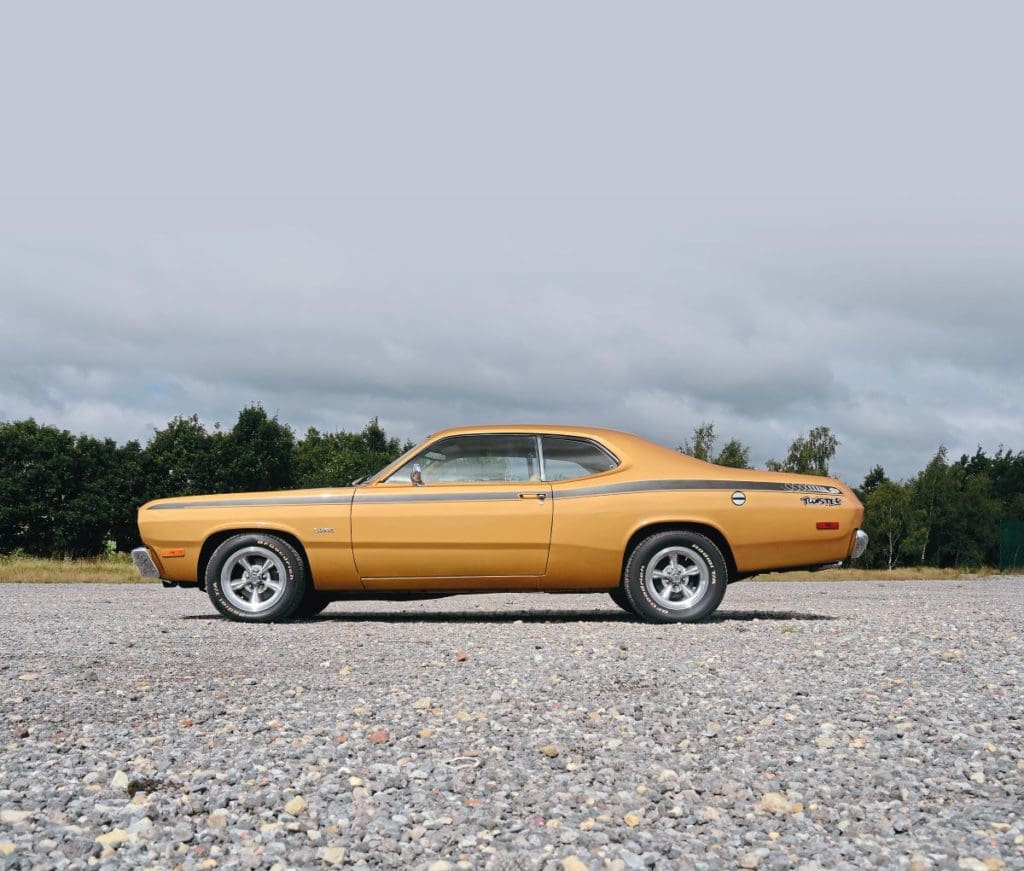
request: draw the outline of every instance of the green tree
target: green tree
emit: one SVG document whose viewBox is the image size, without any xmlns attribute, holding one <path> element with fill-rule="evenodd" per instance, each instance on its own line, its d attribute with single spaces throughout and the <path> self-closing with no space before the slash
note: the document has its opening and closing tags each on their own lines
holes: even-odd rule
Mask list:
<svg viewBox="0 0 1024 871">
<path fill-rule="evenodd" d="M 334 437 L 330 434 L 322 434 L 314 427 L 310 427 L 302 438 L 297 440 L 293 449 L 292 467 L 294 480 L 296 487 L 305 489 L 331 486 L 335 479 L 330 466 L 334 453 Z"/>
<path fill-rule="evenodd" d="M 990 466 L 989 460 L 980 449 L 974 457 L 962 456 L 959 461 L 948 465 L 946 472 L 946 494 L 937 516 L 937 528 L 932 538 L 933 550 L 930 559 L 931 564 L 959 567 L 975 567 L 998 560 L 998 523 L 1003 506 L 994 493 L 988 470 Z"/>
<path fill-rule="evenodd" d="M 856 493 L 861 501 L 865 503 L 875 489 L 880 485 L 890 481 L 881 465 L 876 465 L 866 476 L 860 488 L 854 488 Z"/>
<path fill-rule="evenodd" d="M 942 526 L 947 506 L 955 489 L 950 475 L 945 446 L 939 446 L 936 453 L 923 470 L 910 481 L 910 492 L 912 505 L 911 524 L 904 546 L 909 560 L 919 564 L 926 564 L 929 554 L 934 558 L 936 554 L 936 529 Z"/>
<path fill-rule="evenodd" d="M 728 441 L 719 453 L 714 462 L 718 465 L 735 468 L 746 469 L 751 468 L 750 461 L 750 448 L 735 439 Z"/>
<path fill-rule="evenodd" d="M 378 417 L 374 417 L 369 421 L 360 434 L 360 440 L 362 447 L 362 454 L 361 459 L 362 467 L 357 477 L 373 474 L 392 462 L 405 451 L 414 446 L 411 442 L 402 443 L 396 437 L 389 437 L 379 423 Z"/>
<path fill-rule="evenodd" d="M 100 439 L 83 435 L 74 439 L 71 466 L 60 501 L 55 523 L 53 548 L 58 554 L 77 557 L 98 555 L 105 550 L 114 524 L 114 517 L 126 494 L 119 492 L 114 480 L 116 472 L 118 451 L 116 443 L 111 439 Z"/>
<path fill-rule="evenodd" d="M 819 426 L 810 430 L 807 436 L 800 435 L 792 443 L 785 461 L 769 460 L 766 464 L 767 468 L 774 471 L 782 471 L 821 476 L 829 476 L 829 465 L 836 452 L 840 442 L 827 426 Z"/>
<path fill-rule="evenodd" d="M 715 433 L 715 425 L 711 422 L 703 422 L 694 428 L 692 437 L 676 450 L 703 461 L 711 462 L 712 453 L 717 437 Z"/>
<path fill-rule="evenodd" d="M 0 425 L 0 461 L 5 473 L 0 478 L 0 552 L 22 551 L 39 556 L 90 556 L 104 552 L 117 524 L 126 522 L 125 515 L 131 514 L 134 527 L 134 510 L 130 492 L 117 480 L 122 467 L 119 461 L 120 450 L 113 440 L 83 435 L 76 437 L 67 432 L 29 420 Z"/>
<path fill-rule="evenodd" d="M 64 542 L 64 535 L 60 530 L 69 493 L 74 485 L 75 465 L 75 439 L 70 433 L 50 426 L 40 426 L 32 419 L 0 424 L 0 505 L 0 552 L 7 553 L 17 550 L 40 556 L 56 555 Z"/>
<path fill-rule="evenodd" d="M 293 486 L 292 455 L 295 443 L 294 434 L 290 427 L 279 422 L 276 416 L 270 417 L 262 406 L 256 403 L 242 409 L 235 424 L 218 445 L 223 488 L 228 492 L 262 491 L 283 489 Z"/>
<path fill-rule="evenodd" d="M 998 522 L 1010 520 L 1024 520 L 1024 452 L 1013 452 L 1001 446 L 990 459 L 979 449 L 970 459 L 962 458 L 961 462 L 965 462 L 967 473 L 973 475 L 983 474 L 990 480 L 990 497 L 996 501 L 999 507 Z M 988 540 L 985 559 L 986 565 L 997 565 L 999 560 L 998 533 Z"/>
<path fill-rule="evenodd" d="M 348 486 L 354 480 L 368 473 L 364 446 L 359 434 L 340 431 L 333 433 L 321 433 L 314 428 L 310 428 L 303 439 L 295 445 L 293 460 L 296 485 L 305 488 Z"/>
<path fill-rule="evenodd" d="M 910 500 L 908 488 L 887 479 L 872 488 L 866 498 L 864 528 L 870 538 L 872 546 L 865 555 L 873 565 L 881 565 L 891 571 L 898 563 L 902 552 L 903 543 L 909 529 L 910 517 Z"/>
<path fill-rule="evenodd" d="M 359 434 L 340 431 L 333 433 L 322 433 L 311 427 L 303 439 L 296 444 L 293 455 L 296 486 L 310 488 L 348 485 L 354 480 L 374 473 L 390 463 L 411 446 L 408 442 L 404 445 L 396 438 L 388 436 L 374 417 Z"/>
<path fill-rule="evenodd" d="M 1024 451 L 1013 452 L 1000 446 L 985 470 L 991 479 L 993 492 L 1002 495 L 1002 506 L 1001 520 L 1024 520 Z"/>
<path fill-rule="evenodd" d="M 174 417 L 163 430 L 155 430 L 143 453 L 146 499 L 224 492 L 223 478 L 220 468 L 222 457 L 220 445 L 224 437 L 218 431 L 211 436 L 195 414 L 189 417 Z"/>
<path fill-rule="evenodd" d="M 714 422 L 703 422 L 694 429 L 692 437 L 676 450 L 682 453 L 707 462 L 712 462 L 719 465 L 737 468 L 750 468 L 749 460 L 750 448 L 744 445 L 738 439 L 731 439 L 715 457 L 713 452 L 717 439 Z"/>
<path fill-rule="evenodd" d="M 117 449 L 113 468 L 108 476 L 109 485 L 113 494 L 110 535 L 118 551 L 128 551 L 140 543 L 137 521 L 137 509 L 150 498 L 146 473 L 145 453 L 138 441 L 131 440 Z"/>
</svg>

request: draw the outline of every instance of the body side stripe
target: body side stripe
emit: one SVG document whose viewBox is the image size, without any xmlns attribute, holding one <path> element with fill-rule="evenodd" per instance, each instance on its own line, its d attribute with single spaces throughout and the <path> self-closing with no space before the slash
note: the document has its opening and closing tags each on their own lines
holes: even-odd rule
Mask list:
<svg viewBox="0 0 1024 871">
<path fill-rule="evenodd" d="M 683 479 L 679 480 L 659 480 L 631 482 L 620 484 L 610 484 L 556 491 L 555 498 L 575 498 L 587 496 L 615 495 L 626 493 L 654 491 L 689 490 L 701 491 L 740 490 L 804 493 L 842 493 L 839 488 L 823 485 L 807 485 L 765 481 L 715 480 Z"/>
<path fill-rule="evenodd" d="M 270 497 L 230 498 L 192 502 L 173 502 L 161 503 L 149 506 L 147 510 L 171 510 L 191 508 L 252 507 L 275 506 L 302 506 L 328 504 L 349 504 L 352 500 L 352 494 L 320 494 L 311 496 L 290 496 Z"/>
<path fill-rule="evenodd" d="M 414 502 L 456 502 L 515 501 L 520 500 L 520 493 L 531 493 L 528 482 L 523 482 L 523 490 L 469 493 L 420 492 L 414 493 L 389 493 L 356 491 L 351 494 L 321 494 L 310 496 L 263 497 L 213 500 L 198 502 L 171 502 L 152 505 L 149 510 L 164 510 L 194 508 L 293 506 L 358 503 L 371 504 Z M 661 491 L 730 491 L 743 490 L 784 492 L 808 494 L 818 493 L 841 494 L 841 490 L 834 486 L 795 484 L 782 482 L 681 479 L 642 481 L 553 490 L 549 498 L 562 499 Z"/>
</svg>

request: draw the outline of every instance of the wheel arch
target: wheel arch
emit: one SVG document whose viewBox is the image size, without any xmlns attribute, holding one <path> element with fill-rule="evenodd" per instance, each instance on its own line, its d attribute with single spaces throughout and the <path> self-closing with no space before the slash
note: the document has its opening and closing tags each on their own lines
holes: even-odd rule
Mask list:
<svg viewBox="0 0 1024 871">
<path fill-rule="evenodd" d="M 706 536 L 719 548 L 726 562 L 729 583 L 740 579 L 732 549 L 724 533 L 716 527 L 707 523 L 694 521 L 659 521 L 646 524 L 635 530 L 630 537 L 623 552 L 620 574 L 620 584 L 631 553 L 638 543 L 651 535 L 663 532 L 676 531 L 690 531 Z"/>
<path fill-rule="evenodd" d="M 263 534 L 275 536 L 285 541 L 293 547 L 302 559 L 304 571 L 310 588 L 314 587 L 313 578 L 309 558 L 301 541 L 293 532 L 275 528 L 261 527 L 257 528 L 245 527 L 240 527 L 216 531 L 209 535 L 204 541 L 200 551 L 197 568 L 197 577 L 199 588 L 205 590 L 205 572 L 211 556 L 218 546 L 233 536 L 247 534 Z"/>
</svg>

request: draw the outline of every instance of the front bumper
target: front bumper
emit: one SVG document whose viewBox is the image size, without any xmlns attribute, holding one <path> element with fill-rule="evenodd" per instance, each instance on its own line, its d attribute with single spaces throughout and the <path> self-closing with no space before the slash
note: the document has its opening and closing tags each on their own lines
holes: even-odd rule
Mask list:
<svg viewBox="0 0 1024 871">
<path fill-rule="evenodd" d="M 862 530 L 858 529 L 855 534 L 853 547 L 850 556 L 851 559 L 856 559 L 862 556 L 866 550 L 869 542 L 869 536 Z"/>
<path fill-rule="evenodd" d="M 147 547 L 139 547 L 131 550 L 131 556 L 135 566 L 143 578 L 159 579 L 160 575 L 159 571 Z"/>
</svg>

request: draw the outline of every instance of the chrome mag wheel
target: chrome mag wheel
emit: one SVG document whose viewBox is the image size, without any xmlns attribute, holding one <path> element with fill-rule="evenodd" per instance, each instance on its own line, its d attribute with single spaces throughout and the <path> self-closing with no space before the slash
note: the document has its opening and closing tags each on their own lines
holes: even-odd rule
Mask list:
<svg viewBox="0 0 1024 871">
<path fill-rule="evenodd" d="M 657 552 L 647 563 L 644 573 L 643 583 L 648 593 L 656 603 L 669 610 L 685 610 L 694 607 L 704 596 L 707 591 L 710 579 L 710 568 L 705 558 L 695 550 L 682 545 L 672 545 Z"/>
<path fill-rule="evenodd" d="M 284 564 L 280 557 L 269 549 L 259 546 L 250 546 L 234 551 L 223 565 L 220 575 L 220 587 L 224 596 L 235 608 L 248 613 L 261 613 L 274 607 L 285 593 L 287 572 Z"/>
</svg>

